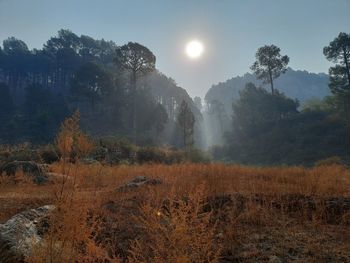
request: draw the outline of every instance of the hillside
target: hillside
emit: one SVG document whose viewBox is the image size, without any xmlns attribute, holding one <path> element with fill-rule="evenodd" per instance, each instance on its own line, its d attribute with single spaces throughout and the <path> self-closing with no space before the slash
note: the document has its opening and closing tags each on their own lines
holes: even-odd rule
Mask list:
<svg viewBox="0 0 350 263">
<path fill-rule="evenodd" d="M 323 73 L 318 74 L 305 71 L 295 70 L 288 68 L 287 72 L 274 81 L 275 87 L 289 97 L 299 100 L 301 104 L 311 98 L 322 98 L 330 94 L 328 83 L 328 75 Z M 257 85 L 262 85 L 262 81 L 256 79 L 255 75 L 247 73 L 243 76 L 238 76 L 212 86 L 206 94 L 205 101 L 209 102 L 213 100 L 217 100 L 224 103 L 227 112 L 231 112 L 232 106 L 232 101 L 239 98 L 239 91 L 243 89 L 246 83 L 251 82 L 255 83 Z M 269 88 L 268 84 L 263 87 Z"/>
<path fill-rule="evenodd" d="M 0 129 L 0 143 L 22 143 L 28 141 L 32 143 L 47 143 L 53 139 L 63 119 L 79 108 L 81 119 L 81 124 L 84 130 L 92 136 L 120 136 L 135 140 L 131 135 L 134 129 L 134 125 L 131 120 L 135 117 L 137 141 L 140 144 L 166 144 L 178 147 L 182 146 L 181 134 L 176 123 L 179 106 L 183 100 L 188 104 L 196 119 L 194 135 L 196 144 L 201 145 L 200 125 L 202 116 L 185 89 L 178 87 L 174 81 L 158 71 L 156 67 L 156 58 L 150 49 L 144 46 L 130 42 L 126 45 L 120 46 L 115 42 L 102 39 L 95 39 L 86 35 L 78 35 L 69 30 L 62 29 L 54 36 L 47 40 L 42 49 L 29 49 L 26 43 L 19 39 L 12 37 L 5 39 L 0 47 L 0 106 L 0 119 L 3 125 Z M 147 63 L 149 74 L 145 75 L 138 72 L 137 88 L 138 92 L 131 95 L 130 70 L 115 62 L 123 56 L 116 50 L 132 46 L 137 48 L 154 60 Z M 135 99 L 135 116 L 133 114 L 132 106 Z"/>
</svg>

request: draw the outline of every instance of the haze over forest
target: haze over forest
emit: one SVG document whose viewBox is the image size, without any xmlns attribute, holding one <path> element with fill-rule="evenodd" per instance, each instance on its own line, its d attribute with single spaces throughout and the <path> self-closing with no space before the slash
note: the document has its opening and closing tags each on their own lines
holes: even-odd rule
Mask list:
<svg viewBox="0 0 350 263">
<path fill-rule="evenodd" d="M 62 24 L 62 20 L 51 19 L 37 15 L 40 9 L 44 14 L 49 6 L 40 1 L 35 1 L 32 5 L 23 4 L 29 11 L 0 32 L 4 39 L 0 51 L 0 68 L 2 121 L 0 142 L 15 144 L 23 143 L 44 144 L 54 140 L 63 120 L 78 110 L 82 129 L 95 140 L 110 137 L 124 139 L 141 146 L 174 147 L 180 149 L 203 149 L 215 160 L 244 163 L 265 164 L 311 164 L 320 159 L 335 155 L 347 159 L 346 148 L 349 142 L 343 135 L 347 130 L 345 95 L 347 62 L 336 45 L 346 45 L 347 33 L 339 33 L 341 28 L 347 28 L 350 20 L 342 14 L 348 5 L 347 1 L 340 1 L 335 5 L 325 1 L 315 5 L 305 4 L 298 20 L 285 16 L 281 17 L 275 14 L 288 6 L 293 9 L 300 5 L 295 3 L 282 6 L 276 3 L 268 21 L 262 20 L 262 24 L 255 28 L 257 17 L 246 23 L 240 32 L 221 32 L 232 22 L 232 29 L 236 28 L 235 20 L 243 15 L 228 16 L 227 10 L 246 12 L 250 8 L 266 8 L 257 2 L 219 4 L 213 8 L 209 0 L 195 6 L 193 2 L 185 9 L 184 16 L 192 9 L 192 16 L 188 26 L 178 35 L 179 25 L 168 24 L 167 30 L 173 34 L 168 38 L 160 38 L 152 34 L 148 36 L 136 29 L 129 35 L 130 27 L 123 27 L 120 21 L 135 5 L 124 4 L 125 14 L 109 18 L 116 23 L 112 32 L 110 25 L 98 25 L 109 17 L 107 9 L 103 20 L 96 20 L 96 26 L 101 27 L 101 32 L 97 32 L 94 26 L 89 27 L 90 34 L 80 34 L 66 27 L 52 33 L 41 43 L 37 42 L 46 35 L 46 27 L 53 28 Z M 139 8 L 145 7 L 152 19 L 145 24 L 153 27 L 156 35 L 164 31 L 164 23 L 154 24 L 155 7 L 162 9 L 164 4 L 148 4 L 137 1 L 137 13 L 124 19 L 136 18 L 134 23 L 139 23 L 135 15 L 139 13 Z M 31 23 L 37 23 L 41 19 L 49 19 L 43 31 L 34 34 L 35 39 L 19 26 L 26 22 L 25 18 L 30 18 Z M 8 20 L 16 2 L 1 1 L 4 22 Z M 71 26 L 82 31 L 86 15 L 82 13 Z M 309 23 L 312 15 L 305 20 L 306 11 L 317 7 L 318 15 Z M 325 19 L 321 19 L 321 15 L 329 15 L 330 8 L 336 13 L 324 28 Z M 106 10 L 91 1 L 80 8 L 96 7 L 96 11 Z M 210 14 L 209 18 L 200 20 L 205 24 L 199 26 L 195 21 L 206 14 Z M 263 24 L 271 26 L 271 34 L 263 34 Z M 198 29 L 188 40 L 182 37 L 194 28 Z M 173 18 L 157 13 L 159 19 L 174 22 Z M 216 32 L 203 32 L 204 28 L 212 31 L 214 24 L 221 29 Z M 132 34 L 145 42 L 133 42 Z M 324 131 L 323 136 L 319 138 L 316 127 Z M 231 77 L 220 79 L 216 85 L 214 80 L 225 75 Z M 68 12 L 66 16 L 68 26 L 72 15 Z M 168 75 L 163 72 L 177 65 Z M 297 27 L 303 18 L 305 27 Z M 312 31 L 308 38 L 299 36 Z M 329 67 L 329 73 L 312 73 L 318 70 L 326 72 Z M 185 6 L 172 3 L 175 9 Z M 99 38 L 93 37 L 103 32 L 107 33 Z M 201 94 L 203 98 L 196 96 L 191 98 L 190 94 Z M 272 26 L 279 20 L 284 21 L 277 26 Z M 27 36 L 28 40 L 20 39 L 19 35 Z M 211 23 L 210 27 L 203 27 L 207 23 Z M 239 72 L 243 76 L 233 76 Z M 111 3 L 110 9 L 116 5 Z"/>
</svg>

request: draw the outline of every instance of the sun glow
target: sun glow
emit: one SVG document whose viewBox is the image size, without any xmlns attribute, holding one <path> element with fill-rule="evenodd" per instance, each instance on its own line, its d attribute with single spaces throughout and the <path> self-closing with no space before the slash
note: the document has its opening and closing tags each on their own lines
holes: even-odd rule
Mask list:
<svg viewBox="0 0 350 263">
<path fill-rule="evenodd" d="M 186 46 L 186 52 L 187 56 L 193 59 L 199 58 L 202 54 L 204 50 L 204 46 L 203 45 L 200 41 L 194 40 L 192 41 L 190 41 Z"/>
</svg>

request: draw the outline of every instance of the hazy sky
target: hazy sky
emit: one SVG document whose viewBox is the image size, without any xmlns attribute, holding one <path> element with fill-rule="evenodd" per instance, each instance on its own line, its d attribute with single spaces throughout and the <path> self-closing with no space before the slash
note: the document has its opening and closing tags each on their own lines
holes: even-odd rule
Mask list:
<svg viewBox="0 0 350 263">
<path fill-rule="evenodd" d="M 172 78 L 192 96 L 198 95 L 203 97 L 211 85 L 249 71 L 249 66 L 253 63 L 256 50 L 261 46 L 267 44 L 274 44 L 282 48 L 282 53 L 290 56 L 290 66 L 295 69 L 303 69 L 314 72 L 327 72 L 329 65 L 322 53 L 322 49 L 341 31 L 350 33 L 350 0 L 196 0 L 39 0 L 0 0 L 0 41 L 10 36 L 14 36 L 25 41 L 30 48 L 41 48 L 44 42 L 62 28 L 71 30 L 78 35 L 83 34 L 114 41 L 121 45 L 130 41 L 136 41 L 150 48 L 157 57 L 157 68 Z M 184 54 L 185 44 L 192 39 L 200 39 L 206 48 L 202 58 L 192 61 Z"/>
</svg>

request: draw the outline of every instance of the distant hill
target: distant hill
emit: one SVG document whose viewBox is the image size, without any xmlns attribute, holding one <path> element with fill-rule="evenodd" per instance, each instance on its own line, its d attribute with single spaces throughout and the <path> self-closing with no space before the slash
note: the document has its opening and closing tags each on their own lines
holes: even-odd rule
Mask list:
<svg viewBox="0 0 350 263">
<path fill-rule="evenodd" d="M 295 70 L 288 68 L 287 72 L 276 79 L 274 83 L 276 88 L 290 98 L 297 99 L 302 103 L 311 98 L 322 98 L 330 94 L 330 91 L 328 85 L 328 75 L 323 73 L 316 74 L 305 71 Z M 215 100 L 223 102 L 228 113 L 230 113 L 232 108 L 232 102 L 239 98 L 239 91 L 243 89 L 246 83 L 251 82 L 255 83 L 257 85 L 262 85 L 262 81 L 258 80 L 254 74 L 247 73 L 243 76 L 238 76 L 212 86 L 207 93 L 204 99 L 208 102 Z M 269 85 L 263 85 L 264 88 L 270 89 Z"/>
</svg>

